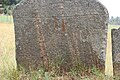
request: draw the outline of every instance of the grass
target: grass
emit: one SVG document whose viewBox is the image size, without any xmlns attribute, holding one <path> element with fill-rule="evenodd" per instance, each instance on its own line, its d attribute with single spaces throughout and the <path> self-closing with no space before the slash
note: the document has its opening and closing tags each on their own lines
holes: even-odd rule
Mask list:
<svg viewBox="0 0 120 80">
<path fill-rule="evenodd" d="M 65 74 L 61 75 L 61 76 L 56 74 L 54 70 L 50 72 L 45 72 L 43 68 L 42 68 L 35 72 L 36 71 L 31 71 L 30 74 L 25 73 L 24 69 L 21 69 L 21 71 L 19 71 L 16 69 L 15 54 L 15 43 L 14 26 L 12 22 L 12 17 L 6 16 L 0 16 L 0 80 L 111 80 L 113 79 L 109 79 L 102 73 L 94 67 L 90 69 L 91 73 L 89 76 L 85 74 L 83 75 L 82 75 L 78 73 L 77 73 L 75 69 L 71 69 L 71 71 Z M 109 29 L 117 28 L 120 26 L 111 26 L 110 24 Z M 119 80 L 120 78 L 120 77 L 115 77 L 115 80 Z"/>
<path fill-rule="evenodd" d="M 5 76 L 7 74 L 9 74 L 7 73 L 13 70 L 11 69 L 16 69 L 15 54 L 15 44 L 14 33 L 14 29 L 13 24 L 7 23 L 0 23 L 0 80 L 7 80 Z"/>
<path fill-rule="evenodd" d="M 12 23 L 13 21 L 13 17 L 8 15 L 9 16 L 5 15 L 0 15 L 0 23 Z"/>
<path fill-rule="evenodd" d="M 120 25 L 109 25 L 109 30 L 112 29 L 116 29 L 120 28 Z"/>
</svg>

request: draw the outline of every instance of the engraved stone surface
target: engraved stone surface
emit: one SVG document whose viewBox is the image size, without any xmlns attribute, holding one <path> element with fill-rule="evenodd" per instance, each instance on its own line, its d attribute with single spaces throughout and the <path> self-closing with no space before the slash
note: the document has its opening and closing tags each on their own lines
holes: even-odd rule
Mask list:
<svg viewBox="0 0 120 80">
<path fill-rule="evenodd" d="M 68 70 L 78 62 L 82 62 L 88 65 L 89 66 L 94 64 L 97 66 L 105 57 L 106 39 L 107 29 L 108 17 L 108 13 L 106 9 L 101 3 L 96 0 L 22 0 L 16 7 L 13 13 L 15 28 L 16 49 L 16 56 L 17 64 L 27 69 L 28 70 L 33 69 L 37 69 L 41 66 L 44 66 L 47 70 L 50 64 L 49 63 L 55 62 L 56 58 L 60 58 L 59 59 L 61 63 L 61 69 L 68 71 L 66 70 Z"/>
</svg>

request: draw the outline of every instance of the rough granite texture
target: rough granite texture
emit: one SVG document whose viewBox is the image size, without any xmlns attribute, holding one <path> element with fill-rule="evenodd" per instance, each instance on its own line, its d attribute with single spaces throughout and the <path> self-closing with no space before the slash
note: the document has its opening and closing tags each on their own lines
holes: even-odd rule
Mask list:
<svg viewBox="0 0 120 80">
<path fill-rule="evenodd" d="M 120 63 L 120 28 L 118 29 L 113 29 L 112 32 L 112 45 L 113 47 L 112 46 L 113 58 L 114 62 L 119 63 Z"/>
<path fill-rule="evenodd" d="M 112 36 L 112 51 L 114 64 L 114 73 L 115 75 L 119 75 L 120 77 L 120 28 L 118 29 L 112 29 L 112 34 L 111 32 Z"/>
<path fill-rule="evenodd" d="M 61 62 L 61 69 L 66 70 L 68 70 L 73 66 L 79 61 L 89 66 L 96 65 L 96 66 L 100 66 L 98 64 L 105 60 L 106 39 L 107 34 L 108 18 L 108 14 L 107 10 L 101 3 L 96 0 L 24 0 L 18 4 L 15 9 L 13 13 L 15 29 L 16 52 L 16 56 L 17 64 L 27 69 L 28 70 L 33 69 L 37 69 L 41 66 L 43 66 L 48 69 L 49 63 L 54 62 L 56 62 L 56 60 L 60 60 L 58 61 Z"/>
</svg>

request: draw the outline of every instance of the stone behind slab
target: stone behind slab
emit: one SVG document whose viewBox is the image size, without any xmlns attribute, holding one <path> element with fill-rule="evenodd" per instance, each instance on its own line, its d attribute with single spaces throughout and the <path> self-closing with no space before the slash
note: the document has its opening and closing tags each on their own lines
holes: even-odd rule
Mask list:
<svg viewBox="0 0 120 80">
<path fill-rule="evenodd" d="M 113 50 L 113 52 L 112 50 L 113 54 L 113 58 L 114 62 L 119 63 L 120 63 L 120 28 L 118 29 L 112 29 L 112 44 L 113 48 L 112 46 Z"/>
<path fill-rule="evenodd" d="M 119 74 L 120 76 L 119 71 L 120 73 L 120 28 L 118 29 L 112 29 L 112 51 L 113 55 L 114 67 L 114 72 L 115 74 Z"/>
<path fill-rule="evenodd" d="M 39 69 L 40 66 L 47 68 L 52 62 L 57 63 L 56 61 L 60 61 L 61 70 L 62 69 L 68 71 L 70 68 L 80 61 L 80 62 L 84 63 L 89 66 L 95 65 L 96 66 L 100 66 L 105 59 L 106 39 L 107 34 L 108 18 L 108 13 L 106 9 L 101 3 L 96 0 L 22 0 L 16 7 L 13 13 L 15 29 L 16 52 L 16 56 L 17 64 L 23 67 L 27 70 L 34 69 Z"/>
</svg>

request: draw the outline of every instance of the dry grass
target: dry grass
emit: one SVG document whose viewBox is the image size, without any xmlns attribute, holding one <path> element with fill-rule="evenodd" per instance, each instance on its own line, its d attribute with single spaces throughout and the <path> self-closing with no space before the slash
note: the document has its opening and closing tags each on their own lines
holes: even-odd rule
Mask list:
<svg viewBox="0 0 120 80">
<path fill-rule="evenodd" d="M 6 70 L 6 73 L 9 69 L 10 66 L 11 70 L 13 68 L 15 68 L 16 64 L 15 66 L 16 62 L 15 64 L 15 44 L 14 31 L 13 24 L 8 23 L 10 24 L 6 23 L 0 23 L 0 76 L 1 74 L 2 76 L 3 71 Z M 0 80 L 6 80 L 2 78 L 1 77 L 1 75 L 0 77 Z"/>
</svg>

